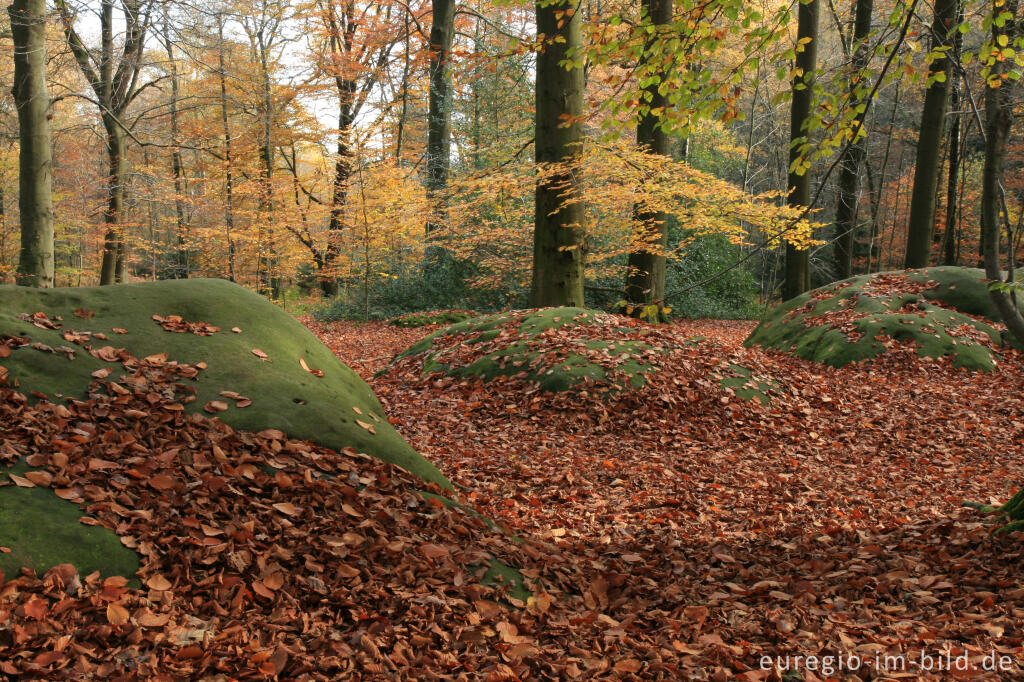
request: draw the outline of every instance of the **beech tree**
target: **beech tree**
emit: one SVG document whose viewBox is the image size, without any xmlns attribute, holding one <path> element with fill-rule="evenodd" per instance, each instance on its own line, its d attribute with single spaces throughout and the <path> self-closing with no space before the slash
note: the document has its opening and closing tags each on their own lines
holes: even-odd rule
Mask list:
<svg viewBox="0 0 1024 682">
<path fill-rule="evenodd" d="M 912 190 L 905 264 L 906 268 L 920 268 L 929 266 L 933 237 L 937 186 L 940 169 L 940 160 L 949 96 L 950 60 L 947 54 L 952 45 L 952 32 L 956 30 L 957 0 L 936 0 L 931 31 L 931 62 L 919 133 L 913 186 Z"/>
<path fill-rule="evenodd" d="M 104 214 L 105 232 L 100 280 L 103 285 L 127 281 L 127 241 L 122 220 L 123 216 L 127 167 L 127 143 L 131 130 L 124 116 L 128 107 L 150 83 L 140 82 L 146 36 L 150 26 L 150 5 L 148 0 L 121 0 L 121 18 L 115 21 L 113 0 L 102 0 L 100 16 L 100 45 L 97 50 L 87 46 L 76 27 L 78 12 L 69 5 L 67 0 L 55 0 L 67 43 L 93 94 L 92 102 L 97 108 L 106 134 L 105 141 L 108 164 L 107 205 Z M 115 44 L 115 27 L 123 26 L 123 39 L 119 48 Z"/>
<path fill-rule="evenodd" d="M 13 93 L 18 112 L 19 136 L 19 204 L 21 224 L 21 244 L 16 281 L 25 286 L 50 287 L 54 286 L 54 220 L 52 204 L 52 145 L 49 119 L 50 100 L 46 82 L 46 0 L 15 0 L 8 8 L 11 24 L 14 52 L 14 76 Z"/>
<path fill-rule="evenodd" d="M 634 209 L 636 223 L 641 234 L 637 236 L 644 240 L 647 246 L 629 254 L 625 291 L 627 304 L 634 304 L 636 313 L 655 320 L 658 314 L 650 315 L 648 306 L 664 307 L 665 294 L 665 272 L 666 262 L 665 251 L 668 245 L 667 216 L 663 213 L 648 210 L 638 205 Z M 653 154 L 669 155 L 670 139 L 661 122 L 661 114 L 668 103 L 666 93 L 661 90 L 662 78 L 656 73 L 648 77 L 651 82 L 645 90 L 645 101 L 642 106 L 643 113 L 639 117 L 636 136 L 637 144 Z M 642 0 L 642 11 L 646 21 L 652 26 L 651 41 L 662 38 L 658 33 L 671 23 L 673 4 L 671 0 Z M 650 55 L 649 44 L 643 53 Z"/>
<path fill-rule="evenodd" d="M 428 126 L 428 136 L 426 152 L 428 187 L 434 197 L 446 187 L 450 168 L 451 112 L 451 78 L 449 62 L 454 32 L 455 0 L 432 0 L 432 22 L 430 34 L 430 68 Z M 435 213 L 427 223 L 426 228 L 428 236 L 438 228 Z"/>
<path fill-rule="evenodd" d="M 536 5 L 536 22 L 539 47 L 536 70 L 535 161 L 539 164 L 553 164 L 559 168 L 558 172 L 543 176 L 536 184 L 532 274 L 530 300 L 531 306 L 584 306 L 584 284 L 586 247 L 583 223 L 585 206 L 579 201 L 579 159 L 584 136 L 582 116 L 584 101 L 584 76 L 582 68 L 570 61 L 582 47 L 582 16 L 575 4 L 562 0 L 540 0 Z"/>
<path fill-rule="evenodd" d="M 852 275 L 852 269 L 857 219 L 858 193 L 860 182 L 860 169 L 865 153 L 866 137 L 863 125 L 869 104 L 862 101 L 866 91 L 865 80 L 862 76 L 870 58 L 870 51 L 867 41 L 872 26 L 873 0 L 855 0 L 854 30 L 852 41 L 852 74 L 856 75 L 857 81 L 851 83 L 851 105 L 857 107 L 864 103 L 864 109 L 855 115 L 854 124 L 858 137 L 844 148 L 839 168 L 838 191 L 835 225 L 836 229 L 835 250 L 836 275 L 838 279 L 846 279 Z"/>
<path fill-rule="evenodd" d="M 788 201 L 791 206 L 807 206 L 810 202 L 811 180 L 809 173 L 809 165 L 801 151 L 801 143 L 808 135 L 807 124 L 810 120 L 817 55 L 820 0 L 801 1 L 798 11 L 797 50 L 793 79 L 790 124 L 790 143 L 788 183 L 789 193 Z M 810 289 L 810 262 L 808 249 L 786 242 L 786 269 L 782 296 L 784 301 L 797 296 Z"/>
</svg>

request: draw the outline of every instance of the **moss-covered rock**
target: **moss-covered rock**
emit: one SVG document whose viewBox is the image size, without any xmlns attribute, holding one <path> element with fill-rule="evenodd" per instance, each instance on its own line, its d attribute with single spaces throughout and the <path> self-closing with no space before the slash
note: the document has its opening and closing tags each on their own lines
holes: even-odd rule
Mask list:
<svg viewBox="0 0 1024 682">
<path fill-rule="evenodd" d="M 838 367 L 880 356 L 892 341 L 910 341 L 916 344 L 920 356 L 933 358 L 952 356 L 954 366 L 977 370 L 995 369 L 1002 338 L 1000 330 L 994 326 L 1000 319 L 990 299 L 981 270 L 951 267 L 939 267 L 919 270 L 862 275 L 814 290 L 776 307 L 749 336 L 745 343 L 791 352 L 799 357 Z"/>
<path fill-rule="evenodd" d="M 57 401 L 63 397 L 81 398 L 96 371 L 109 366 L 115 378 L 122 369 L 112 352 L 120 347 L 139 358 L 164 353 L 170 361 L 206 367 L 193 379 L 197 398 L 185 407 L 191 411 L 225 408 L 217 413 L 218 419 L 240 430 L 277 429 L 295 438 L 308 439 L 335 450 L 349 447 L 397 465 L 423 479 L 451 488 L 444 476 L 409 446 L 388 422 L 373 391 L 297 320 L 260 296 L 225 280 L 194 279 L 109 286 L 43 290 L 9 286 L 0 287 L 0 337 L 27 339 L 34 345 L 13 345 L 7 357 L 0 357 L 0 375 L 7 374 L 7 383 L 27 394 L 38 393 Z M 46 314 L 42 320 L 30 318 L 37 311 Z"/>
<path fill-rule="evenodd" d="M 420 364 L 422 376 L 438 373 L 456 377 L 476 376 L 488 382 L 501 377 L 512 377 L 538 383 L 545 391 L 558 392 L 589 386 L 613 389 L 643 386 L 645 375 L 657 370 L 656 360 L 663 352 L 662 347 L 643 342 L 643 329 L 637 322 L 624 317 L 580 308 L 564 307 L 509 312 L 475 318 L 452 325 L 427 336 L 396 357 L 392 365 L 411 359 Z"/>
<path fill-rule="evenodd" d="M 389 325 L 404 328 L 415 328 L 433 325 L 458 323 L 475 317 L 479 314 L 472 311 L 464 310 L 447 309 L 409 313 L 389 320 Z"/>
</svg>

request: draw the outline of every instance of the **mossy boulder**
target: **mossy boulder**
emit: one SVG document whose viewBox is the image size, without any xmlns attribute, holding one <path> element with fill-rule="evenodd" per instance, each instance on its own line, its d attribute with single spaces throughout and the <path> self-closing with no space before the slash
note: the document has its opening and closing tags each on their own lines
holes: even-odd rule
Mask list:
<svg viewBox="0 0 1024 682">
<path fill-rule="evenodd" d="M 451 325 L 427 336 L 396 357 L 391 367 L 411 360 L 418 363 L 422 376 L 440 373 L 459 378 L 475 376 L 489 382 L 501 377 L 518 378 L 537 383 L 546 391 L 559 392 L 589 386 L 607 389 L 637 388 L 645 384 L 645 375 L 657 370 L 657 358 L 664 352 L 660 346 L 643 341 L 644 329 L 633 319 L 575 307 L 562 307 L 508 312 L 475 318 Z"/>
<path fill-rule="evenodd" d="M 755 345 L 790 352 L 800 357 L 837 367 L 874 358 L 882 354 L 893 340 L 914 342 L 921 357 L 952 357 L 954 366 L 985 371 L 994 369 L 998 360 L 998 350 L 1004 339 L 998 327 L 999 316 L 988 294 L 983 270 L 953 267 L 937 267 L 924 269 L 862 275 L 828 285 L 804 294 L 775 308 L 755 329 L 744 343 L 749 347 Z"/>
<path fill-rule="evenodd" d="M 389 321 L 389 325 L 402 328 L 416 328 L 426 326 L 458 323 L 478 316 L 474 311 L 450 309 L 438 310 L 408 313 L 395 318 Z"/>
<path fill-rule="evenodd" d="M 37 393 L 56 401 L 64 397 L 83 398 L 95 371 L 109 366 L 115 378 L 124 368 L 107 353 L 90 354 L 104 347 L 123 348 L 137 358 L 164 353 L 169 360 L 191 365 L 206 364 L 193 381 L 197 399 L 185 406 L 190 412 L 223 408 L 215 416 L 236 429 L 256 432 L 275 428 L 294 438 L 307 439 L 336 450 L 348 447 L 395 464 L 425 480 L 450 488 L 450 482 L 431 464 L 413 450 L 390 425 L 372 389 L 299 322 L 262 297 L 226 280 L 191 279 L 106 286 L 42 290 L 10 286 L 0 286 L 0 338 L 17 337 L 34 343 L 13 348 L 0 362 L 10 384 L 26 394 Z M 29 317 L 39 311 L 60 328 L 50 329 L 48 323 L 37 324 Z M 185 331 L 168 331 L 164 326 Z"/>
</svg>

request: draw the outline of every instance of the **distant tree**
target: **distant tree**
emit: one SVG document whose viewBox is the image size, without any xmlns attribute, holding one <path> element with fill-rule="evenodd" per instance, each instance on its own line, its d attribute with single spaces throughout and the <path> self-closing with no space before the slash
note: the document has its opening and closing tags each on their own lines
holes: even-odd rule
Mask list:
<svg viewBox="0 0 1024 682">
<path fill-rule="evenodd" d="M 835 250 L 836 275 L 839 280 L 852 276 L 860 171 L 865 154 L 866 134 L 859 134 L 857 138 L 844 148 L 839 168 L 838 191 L 835 225 L 836 229 Z M 852 42 L 852 73 L 857 76 L 856 82 L 851 82 L 851 106 L 856 107 L 861 104 L 867 81 L 861 76 L 868 64 L 870 51 L 867 40 L 871 31 L 873 0 L 855 0 L 854 32 Z M 867 107 L 855 115 L 854 124 L 859 133 L 867 132 L 862 130 Z"/>
<path fill-rule="evenodd" d="M 125 188 L 127 180 L 127 145 L 130 127 L 124 116 L 129 106 L 148 85 L 148 81 L 140 81 L 146 36 L 150 26 L 150 5 L 148 0 L 121 0 L 121 18 L 116 20 L 114 14 L 114 0 L 101 0 L 100 23 L 100 45 L 98 49 L 89 49 L 77 30 L 78 12 L 69 5 L 67 0 L 55 0 L 66 40 L 82 73 L 89 85 L 104 128 L 108 161 L 107 206 L 104 213 L 105 233 L 100 281 L 103 285 L 125 281 L 127 274 L 127 246 L 123 223 Z M 122 26 L 124 37 L 119 48 L 115 44 L 115 28 Z"/>
<path fill-rule="evenodd" d="M 9 7 L 14 50 L 14 74 L 13 93 L 18 112 L 19 134 L 19 202 L 21 226 L 21 246 L 16 281 L 25 286 L 50 287 L 54 286 L 54 218 L 52 204 L 52 144 L 49 120 L 50 101 L 46 81 L 46 0 L 15 0 Z"/>
</svg>

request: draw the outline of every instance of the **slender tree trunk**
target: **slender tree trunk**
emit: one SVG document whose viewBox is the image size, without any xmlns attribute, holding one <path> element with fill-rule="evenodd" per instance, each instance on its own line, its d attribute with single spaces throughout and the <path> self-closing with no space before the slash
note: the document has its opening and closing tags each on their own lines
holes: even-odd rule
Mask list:
<svg viewBox="0 0 1024 682">
<path fill-rule="evenodd" d="M 406 122 L 408 117 L 408 106 L 409 102 L 408 89 L 411 66 L 411 17 L 407 11 L 405 16 L 404 47 L 404 58 L 401 85 L 401 108 L 396 133 L 395 157 L 399 165 L 402 166 L 402 160 Z"/>
<path fill-rule="evenodd" d="M 180 84 L 170 32 L 169 21 L 165 14 L 164 31 L 164 45 L 168 58 L 171 89 L 171 98 L 169 112 L 171 139 L 171 159 L 173 183 L 175 194 L 174 199 L 177 233 L 177 251 L 174 278 L 188 278 L 190 269 L 187 245 L 187 235 L 188 227 L 186 221 L 184 202 L 185 187 L 182 158 L 179 143 L 178 103 L 180 98 Z"/>
<path fill-rule="evenodd" d="M 13 92 L 18 112 L 19 134 L 19 202 L 21 226 L 21 247 L 16 278 L 17 283 L 25 286 L 50 287 L 54 286 L 54 235 L 52 201 L 52 153 L 49 114 L 50 102 L 46 82 L 46 0 L 15 0 L 8 8 L 13 40 L 15 70 Z"/>
<path fill-rule="evenodd" d="M 983 237 L 983 254 L 986 278 L 994 283 L 1002 281 L 1002 266 L 999 253 L 1001 208 L 1005 207 L 1005 199 L 1002 192 L 1001 182 L 1007 142 L 1013 119 L 1014 96 L 1020 89 L 1013 80 L 1002 80 L 1000 88 L 985 87 L 985 157 L 982 180 L 981 215 L 981 226 Z M 1009 331 L 1020 343 L 1024 344 L 1024 318 L 1018 308 L 1013 294 L 996 289 L 990 289 L 990 295 Z M 1017 33 L 1017 0 L 1011 0 L 1000 10 L 1011 13 L 1012 18 L 1001 27 L 992 27 L 994 39 L 1003 34 L 1009 38 L 1009 44 L 1013 44 Z M 992 68 L 990 78 L 997 77 L 1006 72 L 1006 62 L 997 62 Z M 1010 245 L 1010 278 L 1013 278 L 1013 253 Z"/>
<path fill-rule="evenodd" d="M 104 212 L 105 231 L 102 261 L 100 284 L 105 285 L 124 282 L 126 270 L 123 228 L 121 224 L 124 200 L 124 178 L 126 170 L 125 148 L 126 144 L 126 135 L 119 123 L 109 116 L 104 116 L 103 120 L 106 133 L 106 146 L 108 165 L 107 192 L 107 206 Z"/>
<path fill-rule="evenodd" d="M 236 282 L 236 270 L 235 266 L 236 250 L 233 234 L 234 223 L 233 198 L 232 153 L 226 82 L 226 71 L 224 51 L 223 18 L 219 13 L 217 17 L 218 27 L 218 69 L 220 92 L 220 108 L 222 128 L 224 139 L 225 187 L 224 219 L 225 223 L 225 235 L 228 251 L 228 272 L 230 281 Z"/>
<path fill-rule="evenodd" d="M 809 40 L 803 44 L 803 49 L 796 56 L 795 66 L 800 72 L 793 80 L 790 133 L 790 169 L 788 174 L 789 204 L 795 206 L 807 206 L 810 201 L 811 178 L 808 170 L 793 169 L 800 158 L 799 142 L 807 135 L 805 127 L 810 117 L 813 98 L 813 84 L 815 75 L 820 7 L 820 0 L 811 0 L 805 4 L 801 3 L 798 12 L 798 41 Z M 795 297 L 810 289 L 810 272 L 809 249 L 796 249 L 792 244 L 786 243 L 786 271 L 782 294 L 784 301 Z"/>
<path fill-rule="evenodd" d="M 866 135 L 860 134 L 844 151 L 840 166 L 838 185 L 838 199 L 835 224 L 837 233 L 834 248 L 836 275 L 838 279 L 847 279 L 852 275 L 860 175 L 860 169 L 865 153 Z M 852 64 L 854 73 L 860 75 L 867 66 L 870 53 L 867 37 L 870 33 L 873 8 L 873 0 L 856 0 L 853 42 L 853 57 Z M 864 87 L 865 79 L 858 77 L 858 83 L 851 86 L 851 107 L 863 104 L 870 106 L 870 102 L 863 102 L 856 92 Z M 856 115 L 852 127 L 860 133 L 864 133 L 863 124 L 867 110 L 866 106 L 864 110 Z"/>
<path fill-rule="evenodd" d="M 916 156 L 914 181 L 911 200 L 905 268 L 921 268 L 929 266 L 934 223 L 939 165 L 948 101 L 950 73 L 950 61 L 947 56 L 943 55 L 936 58 L 930 66 L 929 77 L 933 82 L 926 90 Z M 955 28 L 959 0 L 936 0 L 932 28 L 932 48 L 951 47 L 951 33 Z"/>
<path fill-rule="evenodd" d="M 353 168 L 351 138 L 353 122 L 352 117 L 352 101 L 355 85 L 352 81 L 338 81 L 339 106 L 339 126 L 332 198 L 328 230 L 328 241 L 324 261 L 325 272 L 321 272 L 320 281 L 321 289 L 325 296 L 332 297 L 337 295 L 339 290 L 337 276 L 329 270 L 340 255 L 341 235 L 345 227 L 344 218 Z"/>
<path fill-rule="evenodd" d="M 949 137 L 949 164 L 946 191 L 946 205 L 945 226 L 942 245 L 943 251 L 943 264 L 949 266 L 956 265 L 957 258 L 956 249 L 956 235 L 958 231 L 959 215 L 957 200 L 957 187 L 960 168 L 961 118 L 958 114 L 952 118 Z M 954 109 L 959 105 L 959 95 L 958 88 L 954 86 L 951 97 L 951 103 Z"/>
<path fill-rule="evenodd" d="M 261 145 L 259 155 L 262 167 L 262 184 L 260 200 L 260 219 L 264 223 L 265 237 L 265 245 L 261 243 L 258 269 L 262 275 L 258 284 L 262 294 L 273 299 L 280 298 L 280 278 L 277 272 L 276 233 L 273 218 L 274 207 L 273 194 L 274 149 L 273 144 L 273 103 L 269 65 L 269 56 L 267 48 L 260 44 L 260 63 L 262 83 L 264 116 Z"/>
<path fill-rule="evenodd" d="M 654 322 L 660 318 L 660 309 L 664 306 L 666 257 L 665 253 L 668 243 L 667 217 L 664 213 L 647 210 L 638 204 L 634 208 L 634 220 L 640 232 L 636 237 L 643 238 L 648 248 L 642 248 L 629 254 L 625 290 L 627 302 L 634 305 L 634 315 L 644 315 Z M 649 153 L 667 156 L 670 152 L 669 137 L 659 124 L 660 118 L 649 111 L 639 117 L 637 131 L 637 144 L 647 149 Z M 656 31 L 651 39 L 659 39 L 658 32 L 672 21 L 673 0 L 642 0 L 642 11 Z M 655 83 L 644 90 L 649 99 L 646 105 L 652 110 L 660 110 L 668 104 L 668 97 L 659 91 L 659 84 Z M 658 309 L 652 316 L 647 306 L 656 305 Z"/>
<path fill-rule="evenodd" d="M 451 76 L 448 66 L 454 33 L 455 0 L 432 0 L 432 15 L 433 21 L 430 33 L 430 83 L 426 158 L 427 162 L 427 186 L 434 209 L 426 224 L 426 233 L 428 238 L 441 227 L 443 208 L 437 205 L 439 196 L 447 186 L 450 164 L 451 108 Z"/>
<path fill-rule="evenodd" d="M 543 0 L 536 4 L 537 35 L 543 42 L 536 64 L 535 160 L 539 164 L 559 164 L 559 170 L 538 180 L 535 195 L 535 221 L 530 302 L 533 307 L 560 306 L 584 306 L 584 279 L 585 257 L 584 206 L 580 200 L 578 186 L 579 160 L 584 134 L 582 119 L 584 99 L 584 69 L 574 65 L 570 70 L 562 65 L 570 50 L 576 50 L 582 46 L 582 15 L 573 5 L 556 0 Z"/>
</svg>

